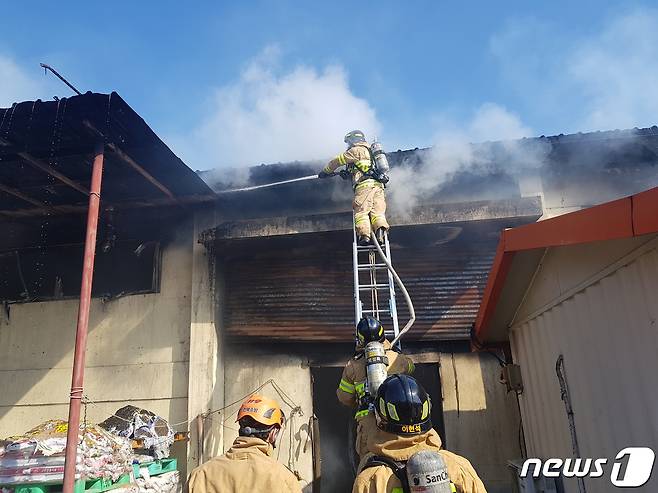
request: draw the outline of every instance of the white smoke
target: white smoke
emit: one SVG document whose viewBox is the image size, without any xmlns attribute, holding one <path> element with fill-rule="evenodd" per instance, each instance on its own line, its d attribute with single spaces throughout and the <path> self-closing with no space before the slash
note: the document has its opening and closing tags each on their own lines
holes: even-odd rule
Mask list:
<svg viewBox="0 0 658 493">
<path fill-rule="evenodd" d="M 527 104 L 528 112 L 551 123 L 553 128 L 541 133 L 567 133 L 649 126 L 656 124 L 658 112 L 658 93 L 652 89 L 658 85 L 658 9 L 642 8 L 622 13 L 608 20 L 594 33 L 574 38 L 571 32 L 563 32 L 561 26 L 526 18 L 514 20 L 492 38 L 490 45 L 491 51 L 497 61 L 506 84 Z"/>
<path fill-rule="evenodd" d="M 599 34 L 581 42 L 567 62 L 567 73 L 584 96 L 585 108 L 585 116 L 581 124 L 586 129 L 599 129 L 624 128 L 654 125 L 658 120 L 658 93 L 654 90 L 658 85 L 658 9 L 643 9 L 626 14 L 614 20 Z"/>
<path fill-rule="evenodd" d="M 519 98 L 527 103 L 527 115 L 554 125 L 552 130 L 533 131 L 515 114 L 496 104 L 486 103 L 477 110 L 469 122 L 460 125 L 441 122 L 433 145 L 416 170 L 409 166 L 393 169 L 389 195 L 391 206 L 399 212 L 409 212 L 425 194 L 434 191 L 451 178 L 457 171 L 467 169 L 486 174 L 493 160 L 493 152 L 505 151 L 504 171 L 512 175 L 542 165 L 551 146 L 544 141 L 533 140 L 519 141 L 512 140 L 544 133 L 568 133 L 655 125 L 658 120 L 658 93 L 652 89 L 658 86 L 658 9 L 640 9 L 621 14 L 607 21 L 596 33 L 574 39 L 572 33 L 561 33 L 560 28 L 534 19 L 516 19 L 491 38 L 490 48 L 499 65 L 502 76 Z M 468 143 L 503 140 L 498 146 L 484 144 L 471 147 Z M 580 190 L 581 197 L 593 196 L 596 190 Z M 600 196 L 615 196 L 611 192 Z"/>
<path fill-rule="evenodd" d="M 9 107 L 15 102 L 37 99 L 43 95 L 44 89 L 43 84 L 31 76 L 10 57 L 0 53 L 0 107 Z"/>
<path fill-rule="evenodd" d="M 206 118 L 187 136 L 179 141 L 177 147 L 189 165 L 202 169 L 236 167 L 267 163 L 317 159 L 334 155 L 342 150 L 342 138 L 347 131 L 358 128 L 370 135 L 377 133 L 380 128 L 375 112 L 367 102 L 351 93 L 345 69 L 338 65 L 327 66 L 319 70 L 311 66 L 299 65 L 287 71 L 281 71 L 281 52 L 275 47 L 268 47 L 246 66 L 236 81 L 217 89 L 210 102 Z"/>
<path fill-rule="evenodd" d="M 433 192 L 459 170 L 478 170 L 486 172 L 480 168 L 489 166 L 494 160 L 493 153 L 495 149 L 492 145 L 482 144 L 475 147 L 471 143 L 478 142 L 497 141 L 507 157 L 505 165 L 506 171 L 513 173 L 514 169 L 536 167 L 540 165 L 548 149 L 538 143 L 534 145 L 516 140 L 533 135 L 533 131 L 523 124 L 519 116 L 496 104 L 486 103 L 475 111 L 469 122 L 461 127 L 444 119 L 440 124 L 435 137 L 433 146 L 424 155 L 418 167 L 408 166 L 393 167 L 391 171 L 391 183 L 388 194 L 390 207 L 400 214 L 408 214 L 426 194 Z"/>
</svg>

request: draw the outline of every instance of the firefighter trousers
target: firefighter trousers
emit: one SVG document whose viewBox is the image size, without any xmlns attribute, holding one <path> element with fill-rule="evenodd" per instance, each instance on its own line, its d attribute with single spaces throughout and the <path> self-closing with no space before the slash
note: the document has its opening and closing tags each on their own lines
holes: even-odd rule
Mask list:
<svg viewBox="0 0 658 493">
<path fill-rule="evenodd" d="M 376 420 L 373 410 L 371 412 L 357 420 L 355 450 L 358 455 L 360 460 L 368 453 L 369 447 L 372 443 L 378 429 L 376 424 Z"/>
<path fill-rule="evenodd" d="M 386 208 L 385 194 L 383 187 L 379 184 L 374 184 L 370 186 L 357 187 L 355 191 L 353 203 L 354 217 L 356 231 L 358 236 L 371 236 L 371 231 L 381 228 L 390 229 L 385 216 Z"/>
</svg>

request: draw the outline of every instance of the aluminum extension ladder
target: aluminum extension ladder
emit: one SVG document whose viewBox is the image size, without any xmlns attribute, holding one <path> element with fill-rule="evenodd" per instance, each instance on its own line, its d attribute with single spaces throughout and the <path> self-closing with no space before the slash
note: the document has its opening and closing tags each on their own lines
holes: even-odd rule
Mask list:
<svg viewBox="0 0 658 493">
<path fill-rule="evenodd" d="M 394 278 L 381 258 L 375 245 L 358 246 L 355 227 L 353 225 L 353 264 L 355 315 L 355 325 L 359 322 L 363 316 L 370 315 L 380 320 L 385 329 L 386 338 L 391 342 L 399 333 L 398 315 L 396 303 L 395 284 Z M 382 249 L 391 263 L 391 257 L 388 233 L 385 233 L 385 241 Z M 395 345 L 399 348 L 399 342 Z"/>
</svg>

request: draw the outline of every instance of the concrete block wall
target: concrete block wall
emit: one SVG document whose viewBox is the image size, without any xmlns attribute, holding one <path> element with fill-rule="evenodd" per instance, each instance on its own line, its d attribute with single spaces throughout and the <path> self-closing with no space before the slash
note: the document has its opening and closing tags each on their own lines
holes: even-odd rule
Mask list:
<svg viewBox="0 0 658 493">
<path fill-rule="evenodd" d="M 143 407 L 161 415 L 172 423 L 183 423 L 176 428 L 186 431 L 190 342 L 192 240 L 190 233 L 187 239 L 164 247 L 162 260 L 161 289 L 159 293 L 128 296 L 105 302 L 97 298 L 92 300 L 87 350 L 84 395 L 95 403 L 87 406 L 87 419 L 91 422 L 101 421 L 126 404 Z M 48 419 L 67 419 L 78 303 L 77 299 L 11 305 L 9 315 L 0 317 L 0 437 L 22 433 Z M 186 448 L 178 446 L 178 453 L 183 460 Z"/>
</svg>

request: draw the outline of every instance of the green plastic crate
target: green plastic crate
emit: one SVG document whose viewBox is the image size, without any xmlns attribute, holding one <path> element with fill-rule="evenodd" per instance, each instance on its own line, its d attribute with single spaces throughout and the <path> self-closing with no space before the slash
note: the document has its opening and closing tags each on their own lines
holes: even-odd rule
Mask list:
<svg viewBox="0 0 658 493">
<path fill-rule="evenodd" d="M 82 480 L 76 480 L 74 486 L 74 493 L 102 493 L 117 487 L 131 483 L 131 478 L 129 474 L 124 474 L 115 481 L 109 479 L 101 478 Z M 36 483 L 30 484 L 10 485 L 14 488 L 14 493 L 50 493 L 62 491 L 62 483 Z"/>
<path fill-rule="evenodd" d="M 138 464 L 133 464 L 133 468 L 135 479 L 140 478 L 141 476 L 140 469 L 145 468 L 148 470 L 150 476 L 155 476 L 169 472 L 177 470 L 177 460 L 172 458 L 168 458 L 146 463 Z"/>
</svg>

